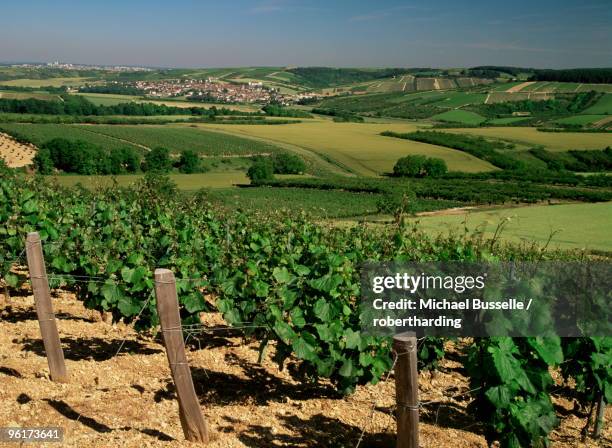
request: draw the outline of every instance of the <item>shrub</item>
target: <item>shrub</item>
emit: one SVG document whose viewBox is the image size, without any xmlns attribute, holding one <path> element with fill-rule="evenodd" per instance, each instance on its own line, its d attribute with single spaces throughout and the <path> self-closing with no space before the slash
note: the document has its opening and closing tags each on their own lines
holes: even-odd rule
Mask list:
<svg viewBox="0 0 612 448">
<path fill-rule="evenodd" d="M 306 168 L 304 161 L 299 157 L 293 154 L 285 153 L 278 153 L 273 158 L 273 165 L 275 174 L 299 174 L 304 172 Z"/>
<path fill-rule="evenodd" d="M 54 166 L 50 151 L 48 148 L 40 148 L 37 152 L 33 160 L 34 165 L 37 172 L 44 175 L 52 174 Z"/>
<path fill-rule="evenodd" d="M 252 166 L 251 166 L 247 172 L 247 175 L 252 183 L 256 183 L 260 181 L 271 180 L 274 178 L 274 167 L 273 163 L 270 159 L 262 157 L 256 157 Z"/>
<path fill-rule="evenodd" d="M 168 148 L 158 147 L 153 149 L 145 155 L 144 166 L 144 171 L 148 171 L 166 173 L 170 171 L 172 167 L 172 163 L 170 157 Z"/>
<path fill-rule="evenodd" d="M 197 153 L 191 150 L 183 150 L 181 154 L 178 166 L 180 172 L 187 174 L 195 173 L 200 171 L 200 161 L 199 157 Z"/>
<path fill-rule="evenodd" d="M 444 160 L 437 158 L 427 158 L 424 164 L 423 168 L 427 176 L 434 177 L 438 177 L 442 176 L 447 173 L 448 169 L 446 164 Z"/>
<path fill-rule="evenodd" d="M 422 175 L 426 158 L 425 156 L 417 155 L 412 156 L 406 156 L 399 159 L 396 163 L 393 169 L 394 175 L 400 177 L 419 177 Z"/>
</svg>

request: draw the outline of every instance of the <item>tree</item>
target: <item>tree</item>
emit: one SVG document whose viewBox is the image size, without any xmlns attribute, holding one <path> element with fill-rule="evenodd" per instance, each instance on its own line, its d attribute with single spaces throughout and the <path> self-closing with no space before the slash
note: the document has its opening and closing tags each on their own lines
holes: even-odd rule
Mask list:
<svg viewBox="0 0 612 448">
<path fill-rule="evenodd" d="M 270 180 L 274 178 L 274 167 L 272 161 L 268 158 L 260 157 L 256 157 L 252 166 L 251 166 L 247 172 L 247 175 L 253 184 L 265 180 Z"/>
<path fill-rule="evenodd" d="M 273 158 L 274 174 L 299 174 L 304 172 L 306 168 L 304 161 L 296 155 L 287 153 L 277 153 Z"/>
<path fill-rule="evenodd" d="M 195 173 L 200 171 L 200 160 L 198 154 L 191 150 L 183 150 L 181 154 L 180 159 L 178 165 L 180 172 L 188 174 Z"/>
<path fill-rule="evenodd" d="M 53 172 L 54 166 L 50 151 L 48 148 L 41 148 L 37 152 L 33 160 L 34 165 L 37 172 L 44 175 L 50 174 Z"/>
<path fill-rule="evenodd" d="M 126 171 L 130 173 L 134 173 L 138 171 L 140 164 L 140 156 L 136 150 L 132 147 L 121 147 L 122 158 L 122 162 L 124 166 Z"/>
<path fill-rule="evenodd" d="M 438 177 L 442 176 L 447 173 L 448 169 L 446 164 L 444 160 L 437 158 L 427 158 L 423 166 L 424 171 L 426 176 L 433 177 Z"/>
<path fill-rule="evenodd" d="M 396 163 L 393 169 L 393 175 L 401 177 L 418 177 L 422 175 L 426 158 L 425 156 L 417 155 L 410 156 L 406 156 L 399 159 Z"/>
<path fill-rule="evenodd" d="M 144 171 L 151 172 L 157 172 L 166 173 L 170 171 L 172 167 L 172 163 L 170 157 L 168 148 L 158 147 L 153 149 L 146 154 L 144 158 Z"/>
</svg>

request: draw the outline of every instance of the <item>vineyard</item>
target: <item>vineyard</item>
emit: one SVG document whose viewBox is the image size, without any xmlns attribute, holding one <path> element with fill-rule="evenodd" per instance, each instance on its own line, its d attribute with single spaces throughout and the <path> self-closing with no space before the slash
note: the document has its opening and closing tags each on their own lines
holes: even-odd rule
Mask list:
<svg viewBox="0 0 612 448">
<path fill-rule="evenodd" d="M 20 267 L 26 232 L 37 231 L 42 237 L 50 287 L 70 291 L 87 309 L 98 310 L 149 335 L 159 325 L 153 275 L 155 268 L 169 268 L 175 275 L 183 329 L 187 335 L 218 312 L 226 323 L 257 344 L 260 360 L 272 359 L 301 384 L 327 384 L 341 395 L 350 395 L 361 385 L 387 379 L 395 359 L 388 339 L 361 334 L 356 297 L 360 296 L 359 264 L 372 260 L 425 261 L 530 260 L 579 260 L 586 255 L 576 252 L 546 252 L 535 246 L 507 245 L 495 239 L 475 239 L 464 235 L 430 238 L 400 220 L 395 228 L 375 229 L 364 226 L 329 228 L 314 223 L 304 215 L 222 213 L 214 209 L 202 195 L 181 196 L 161 178 L 147 178 L 131 189 L 112 188 L 95 191 L 53 189 L 37 178 L 26 178 L 4 171 L 0 180 L 0 268 L 6 287 L 15 290 L 28 279 Z M 612 346 L 610 338 L 567 339 L 538 337 L 477 339 L 460 343 L 447 355 L 461 362 L 471 382 L 468 393 L 470 414 L 476 416 L 488 442 L 498 441 L 505 447 L 543 446 L 563 415 L 556 412 L 552 399 L 564 398 L 575 402 L 575 410 L 585 417 L 593 404 L 612 399 L 610 365 Z M 418 353 L 420 370 L 435 370 L 443 364 L 448 343 L 441 339 L 427 338 L 420 341 Z"/>
</svg>

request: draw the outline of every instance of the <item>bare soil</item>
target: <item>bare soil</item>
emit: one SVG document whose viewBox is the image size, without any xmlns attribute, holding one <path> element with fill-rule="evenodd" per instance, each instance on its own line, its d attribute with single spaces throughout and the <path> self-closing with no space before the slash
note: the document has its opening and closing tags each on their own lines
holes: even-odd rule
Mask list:
<svg viewBox="0 0 612 448">
<path fill-rule="evenodd" d="M 10 292 L 10 299 L 0 294 L 0 427 L 59 426 L 65 429 L 64 447 L 180 447 L 193 445 L 184 441 L 179 419 L 177 402 L 163 346 L 156 334 L 140 335 L 123 323 L 112 325 L 102 319 L 99 313 L 85 309 L 69 292 L 53 291 L 54 305 L 70 378 L 68 385 L 50 382 L 31 292 L 23 290 Z M 188 342 L 188 357 L 202 409 L 213 434 L 212 447 L 355 447 L 363 430 L 362 448 L 393 447 L 395 424 L 393 412 L 395 390 L 393 377 L 376 385 L 360 386 L 352 396 L 337 396 L 329 384 L 311 385 L 292 379 L 291 365 L 282 372 L 269 358 L 259 365 L 256 342 L 246 340 L 234 330 L 213 331 L 214 322 L 221 322 L 218 315 L 206 315 L 210 330 Z M 420 372 L 420 400 L 425 403 L 421 412 L 420 438 L 423 448 L 468 448 L 487 447 L 480 423 L 466 412 L 468 383 L 456 353 L 451 348 L 450 354 L 437 373 Z M 576 414 L 569 399 L 557 397 L 555 401 L 563 425 L 552 435 L 554 448 L 595 447 L 612 446 L 611 411 L 607 411 L 607 430 L 599 444 L 591 439 L 584 445 L 579 442 L 580 430 L 584 424 L 585 416 Z"/>
<path fill-rule="evenodd" d="M 18 142 L 8 135 L 4 133 L 0 133 L 0 159 L 3 159 L 8 167 L 15 168 L 30 165 L 36 153 L 36 146 L 29 144 L 23 144 Z"/>
</svg>

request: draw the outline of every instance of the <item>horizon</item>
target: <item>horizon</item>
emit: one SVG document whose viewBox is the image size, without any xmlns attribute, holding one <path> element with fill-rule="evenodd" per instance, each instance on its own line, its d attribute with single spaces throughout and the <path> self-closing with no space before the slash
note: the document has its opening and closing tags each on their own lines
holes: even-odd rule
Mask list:
<svg viewBox="0 0 612 448">
<path fill-rule="evenodd" d="M 81 4 L 73 0 L 60 0 L 51 4 L 38 0 L 26 0 L 4 6 L 6 17 L 12 17 L 0 30 L 0 61 L 69 61 L 74 64 L 114 66 L 140 66 L 154 68 L 185 68 L 285 67 L 289 66 L 354 68 L 365 67 L 409 67 L 458 68 L 488 65 L 539 68 L 608 68 L 612 59 L 612 15 L 606 0 L 573 0 L 532 2 L 521 0 L 512 3 L 475 1 L 466 6 L 450 0 L 439 0 L 435 5 L 421 1 L 386 0 L 373 5 L 368 2 L 343 0 L 328 4 L 320 0 L 306 1 L 290 0 L 236 1 L 230 5 L 189 0 L 178 0 L 174 2 L 136 0 L 127 4 L 114 0 L 101 4 Z"/>
</svg>

